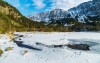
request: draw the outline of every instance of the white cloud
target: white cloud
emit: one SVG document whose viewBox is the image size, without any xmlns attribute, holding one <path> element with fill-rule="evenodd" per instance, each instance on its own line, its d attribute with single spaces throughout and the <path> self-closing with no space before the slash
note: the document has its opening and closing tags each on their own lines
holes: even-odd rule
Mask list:
<svg viewBox="0 0 100 63">
<path fill-rule="evenodd" d="M 53 9 L 57 8 L 65 10 L 67 10 L 80 4 L 84 2 L 88 1 L 90 0 L 50 0 L 52 1 L 51 8 Z"/>
<path fill-rule="evenodd" d="M 32 5 L 35 5 L 37 9 L 40 9 L 45 7 L 47 5 L 44 4 L 44 0 L 33 0 L 33 2 L 34 4 Z"/>
</svg>

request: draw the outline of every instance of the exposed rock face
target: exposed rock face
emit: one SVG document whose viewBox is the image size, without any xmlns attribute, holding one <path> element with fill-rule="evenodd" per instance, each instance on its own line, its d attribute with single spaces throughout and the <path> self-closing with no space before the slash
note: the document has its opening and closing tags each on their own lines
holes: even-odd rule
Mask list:
<svg viewBox="0 0 100 63">
<path fill-rule="evenodd" d="M 77 15 L 79 19 L 81 16 L 86 16 L 84 17 L 91 16 L 100 16 L 100 5 L 99 7 L 100 3 L 100 2 L 93 0 L 95 1 L 91 1 L 83 3 L 78 6 L 68 10 L 71 14 L 71 16 L 75 18 Z"/>
<path fill-rule="evenodd" d="M 54 19 L 58 20 L 63 18 L 67 18 L 68 16 L 67 12 L 61 9 L 54 9 L 54 10 L 46 12 L 42 12 L 38 14 L 34 15 L 27 16 L 30 18 L 30 19 L 38 21 L 46 21 L 46 22 L 52 19 Z"/>
<path fill-rule="evenodd" d="M 95 2 L 100 2 L 100 0 L 92 0 Z"/>
</svg>

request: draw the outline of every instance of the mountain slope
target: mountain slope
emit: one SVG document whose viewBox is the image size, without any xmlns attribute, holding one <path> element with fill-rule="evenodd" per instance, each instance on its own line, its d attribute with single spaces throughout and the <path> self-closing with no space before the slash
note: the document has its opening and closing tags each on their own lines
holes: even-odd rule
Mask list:
<svg viewBox="0 0 100 63">
<path fill-rule="evenodd" d="M 46 12 L 40 12 L 39 14 L 33 15 L 28 16 L 28 18 L 32 19 L 33 20 L 39 21 L 43 21 L 47 22 L 52 19 L 58 20 L 63 18 L 67 18 L 68 15 L 67 12 L 61 9 L 54 9 L 54 10 Z"/>
<path fill-rule="evenodd" d="M 91 20 L 90 17 L 95 17 L 100 18 L 100 8 L 99 4 L 100 6 L 100 1 L 98 0 L 95 0 L 87 2 L 81 4 L 78 6 L 68 10 L 69 13 L 70 11 L 71 17 L 79 19 L 77 20 L 79 21 L 85 21 L 85 19 Z M 100 20 L 99 18 L 98 20 Z M 92 21 L 93 21 L 93 20 L 92 19 Z"/>
<path fill-rule="evenodd" d="M 40 27 L 40 24 L 41 26 L 44 24 L 39 23 L 31 20 L 29 19 L 24 16 L 16 8 L 8 4 L 7 2 L 4 2 L 4 1 L 0 0 L 0 33 L 6 33 L 6 32 L 14 32 L 14 31 L 31 31 L 34 30 L 34 27 L 37 29 Z M 36 23 L 37 25 L 35 25 Z M 35 25 L 35 26 L 34 26 Z"/>
</svg>

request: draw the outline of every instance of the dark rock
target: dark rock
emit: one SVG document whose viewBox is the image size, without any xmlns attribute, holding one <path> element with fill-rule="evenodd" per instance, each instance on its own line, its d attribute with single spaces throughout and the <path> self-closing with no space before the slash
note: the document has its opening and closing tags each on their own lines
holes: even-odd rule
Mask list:
<svg viewBox="0 0 100 63">
<path fill-rule="evenodd" d="M 59 47 L 60 48 L 66 45 L 48 45 L 40 43 L 37 42 L 36 45 L 43 46 L 50 48 L 58 48 Z"/>
<path fill-rule="evenodd" d="M 31 46 L 24 44 L 23 45 L 23 41 L 13 41 L 20 47 L 31 49 L 40 51 L 43 50 L 32 46 Z"/>
<path fill-rule="evenodd" d="M 90 50 L 89 45 L 85 44 L 74 44 L 72 45 L 68 44 L 67 46 L 70 48 L 80 50 Z"/>
<path fill-rule="evenodd" d="M 56 48 L 59 47 L 63 47 L 65 45 L 53 45 L 55 49 Z"/>
<path fill-rule="evenodd" d="M 22 38 L 18 39 L 21 40 L 21 39 Z"/>
<path fill-rule="evenodd" d="M 19 35 L 19 37 L 24 37 L 24 35 Z"/>
<path fill-rule="evenodd" d="M 40 45 L 44 46 L 46 44 L 44 44 L 37 42 L 36 41 L 36 45 Z"/>
<path fill-rule="evenodd" d="M 19 34 L 14 34 L 14 36 L 19 36 Z"/>
<path fill-rule="evenodd" d="M 24 42 L 22 41 L 18 41 L 14 40 L 14 41 L 18 46 L 18 44 L 22 44 Z"/>
</svg>

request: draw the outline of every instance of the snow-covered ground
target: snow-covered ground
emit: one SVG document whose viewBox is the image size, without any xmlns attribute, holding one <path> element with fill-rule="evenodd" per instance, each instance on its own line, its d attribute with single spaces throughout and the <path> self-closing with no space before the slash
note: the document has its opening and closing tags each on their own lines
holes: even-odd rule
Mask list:
<svg viewBox="0 0 100 63">
<path fill-rule="evenodd" d="M 92 32 L 64 32 L 66 33 L 62 32 L 22 32 L 24 33 L 14 32 L 16 33 L 14 34 L 23 35 L 22 37 L 17 37 L 17 35 L 15 41 L 22 41 L 23 43 L 23 44 L 27 45 L 41 49 L 41 51 L 36 50 L 32 49 L 24 48 L 17 46 L 17 44 L 13 42 L 5 35 L 1 35 L 0 38 L 0 47 L 3 51 L 3 53 L 0 57 L 0 63 L 100 63 L 100 33 Z M 92 47 L 90 47 L 90 51 L 77 50 L 71 49 L 67 47 L 59 48 L 50 48 L 40 45 L 36 45 L 36 43 L 40 43 L 48 45 L 62 45 L 72 43 L 80 43 L 87 44 Z M 13 49 L 9 51 L 5 51 L 5 49 L 8 47 L 13 47 Z"/>
</svg>

